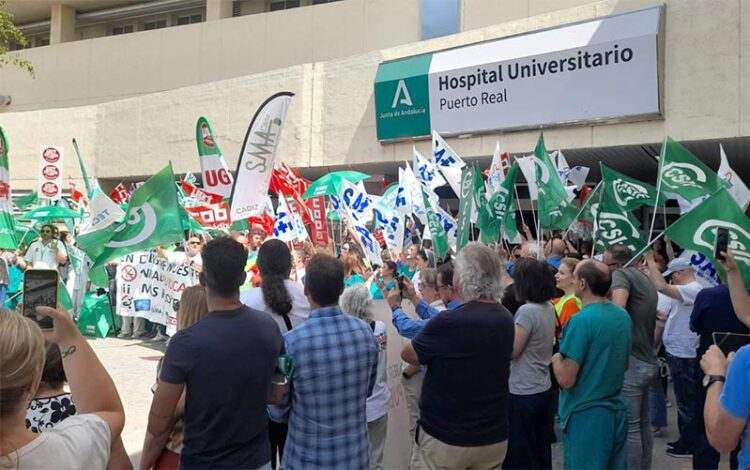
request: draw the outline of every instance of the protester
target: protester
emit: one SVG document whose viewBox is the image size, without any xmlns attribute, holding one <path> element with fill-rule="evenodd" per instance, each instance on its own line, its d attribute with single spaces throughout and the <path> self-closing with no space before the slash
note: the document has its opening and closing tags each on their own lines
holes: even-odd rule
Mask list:
<svg viewBox="0 0 750 470">
<path fill-rule="evenodd" d="M 705 376 L 703 383 L 706 390 L 704 417 L 708 441 L 718 452 L 733 452 L 738 446 L 742 447 L 738 456 L 738 468 L 746 469 L 750 467 L 750 406 L 750 344 L 725 357 L 719 346 L 711 345 L 702 358 L 700 364 Z"/>
<path fill-rule="evenodd" d="M 403 276 L 411 280 L 415 277 L 414 276 L 418 269 L 419 257 L 419 247 L 414 244 L 410 245 L 402 259 L 403 261 L 401 265 L 398 269 L 398 275 Z"/>
<path fill-rule="evenodd" d="M 437 289 L 437 285 L 438 271 L 433 268 L 425 268 L 427 269 L 420 270 L 418 275 L 419 279 L 420 291 L 418 295 L 432 307 L 439 311 L 445 310 L 445 306 Z"/>
<path fill-rule="evenodd" d="M 387 300 L 392 312 L 392 323 L 402 337 L 411 339 L 425 326 L 426 322 L 439 313 L 440 309 L 432 306 L 423 298 L 418 297 L 411 281 L 404 280 L 404 293 L 414 306 L 419 319 L 414 319 L 406 315 L 401 306 L 401 291 L 396 288 L 389 289 Z M 436 281 L 436 290 L 446 309 L 455 309 L 464 303 L 457 291 L 453 286 L 454 269 L 451 263 L 442 264 L 438 271 Z"/>
<path fill-rule="evenodd" d="M 384 261 L 384 264 L 374 273 L 372 275 L 368 281 L 368 286 L 374 299 L 381 300 L 385 298 L 383 293 L 393 289 L 396 285 L 397 268 L 395 263 L 391 261 Z"/>
<path fill-rule="evenodd" d="M 420 249 L 417 253 L 417 258 L 416 271 L 411 279 L 417 294 L 420 294 L 420 283 L 421 283 L 419 274 L 423 270 L 429 268 L 429 262 L 427 254 L 424 250 Z"/>
<path fill-rule="evenodd" d="M 699 345 L 697 351 L 697 357 L 702 357 L 713 343 L 713 332 L 725 332 L 739 334 L 750 334 L 750 330 L 736 316 L 731 300 L 728 286 L 721 285 L 716 287 L 703 289 L 696 296 L 690 320 L 691 327 L 699 336 Z M 701 383 L 698 388 L 697 409 L 695 413 L 696 420 L 693 425 L 697 435 L 693 447 L 693 469 L 719 469 L 720 455 L 710 444 L 707 437 L 703 411 L 706 401 L 706 391 Z M 737 469 L 737 448 L 730 454 L 730 468 Z"/>
<path fill-rule="evenodd" d="M 560 238 L 553 238 L 547 242 L 546 247 L 547 254 L 546 258 L 547 262 L 556 269 L 558 269 L 562 260 L 565 256 L 567 251 L 567 245 L 565 241 Z"/>
<path fill-rule="evenodd" d="M 427 371 L 422 391 L 419 423 L 416 433 L 411 468 L 499 468 L 506 454 L 508 431 L 508 380 L 513 341 L 513 320 L 510 314 L 497 300 L 503 295 L 500 280 L 500 260 L 489 248 L 478 243 L 470 243 L 457 254 L 455 275 L 456 287 L 465 304 L 438 314 L 428 322 L 422 330 L 402 352 L 402 359 L 413 365 L 427 365 Z"/>
<path fill-rule="evenodd" d="M 519 258 L 529 258 L 538 259 L 540 254 L 540 250 L 539 243 L 535 240 L 531 239 L 523 242 L 520 249 L 519 254 Z"/>
<path fill-rule="evenodd" d="M 649 277 L 636 267 L 635 262 L 625 267 L 632 260 L 632 253 L 625 245 L 618 244 L 608 248 L 603 255 L 603 261 L 612 273 L 611 298 L 613 303 L 624 308 L 630 316 L 632 327 L 632 351 L 623 387 L 623 394 L 628 402 L 628 469 L 650 469 L 652 460 L 653 438 L 649 420 L 649 407 L 648 403 L 649 387 L 657 372 L 656 354 L 653 347 L 657 305 L 657 291 Z"/>
<path fill-rule="evenodd" d="M 272 376 L 283 347 L 278 326 L 268 314 L 242 305 L 238 290 L 245 280 L 245 263 L 247 252 L 243 246 L 230 238 L 220 237 L 207 243 L 203 251 L 203 269 L 200 275 L 200 284 L 205 287 L 209 313 L 202 320 L 191 327 L 178 331 L 170 340 L 153 400 L 141 460 L 141 468 L 151 469 L 168 439 L 175 410 L 181 395 L 185 390 L 185 433 L 180 465 L 182 469 L 199 468 L 259 468 L 270 465 L 271 454 L 268 442 L 268 418 L 265 408 Z"/>
<path fill-rule="evenodd" d="M 373 391 L 377 378 L 379 346 L 369 325 L 358 319 L 343 314 L 338 306 L 339 298 L 344 289 L 343 264 L 337 259 L 323 255 L 315 255 L 308 265 L 304 291 L 313 309 L 308 320 L 284 335 L 285 351 L 294 358 L 295 366 L 291 381 L 292 396 L 288 406 L 273 406 L 268 409 L 274 421 L 289 421 L 289 430 L 281 468 L 292 469 L 368 468 L 369 464 L 369 445 L 367 435 L 366 401 Z"/>
<path fill-rule="evenodd" d="M 581 310 L 582 306 L 581 300 L 575 294 L 576 282 L 573 273 L 579 261 L 574 258 L 566 257 L 561 260 L 555 275 L 556 287 L 562 291 L 565 295 L 552 300 L 559 320 L 560 328 L 564 328 L 568 321 L 577 313 Z"/>
<path fill-rule="evenodd" d="M 554 432 L 554 400 L 549 367 L 553 349 L 557 319 L 555 310 L 550 302 L 556 293 L 555 282 L 555 268 L 547 262 L 528 259 L 523 259 L 516 264 L 513 275 L 516 298 L 523 303 L 515 314 L 515 333 L 509 383 L 509 428 L 507 453 L 502 469 L 552 469 L 551 445 Z"/>
<path fill-rule="evenodd" d="M 0 249 L 0 308 L 4 305 L 9 293 L 9 287 L 11 283 L 10 276 L 10 268 L 16 263 L 16 258 L 13 252 L 2 249 Z"/>
<path fill-rule="evenodd" d="M 3 250 L 2 255 L 8 267 L 8 276 L 7 295 L 4 304 L 0 305 L 10 309 L 11 310 L 15 310 L 18 303 L 22 286 L 23 276 L 23 272 L 18 264 L 21 257 L 25 250 L 23 243 L 21 243 L 16 251 L 12 252 Z"/>
<path fill-rule="evenodd" d="M 691 457 L 696 438 L 696 431 L 693 423 L 698 419 L 695 414 L 697 410 L 699 384 L 698 369 L 699 365 L 696 356 L 696 351 L 699 342 L 698 337 L 690 328 L 690 321 L 694 300 L 703 287 L 696 279 L 694 271 L 689 260 L 677 257 L 668 264 L 668 268 L 662 275 L 652 253 L 645 257 L 651 278 L 658 291 L 669 298 L 664 307 L 667 318 L 662 339 L 665 349 L 666 359 L 673 385 L 678 408 L 678 421 L 679 437 L 676 441 L 668 443 L 666 454 L 675 457 Z M 666 275 L 672 277 L 669 285 L 665 280 Z"/>
<path fill-rule="evenodd" d="M 422 241 L 422 249 L 425 253 L 427 257 L 428 267 L 431 268 L 436 268 L 436 261 L 435 254 L 433 248 L 433 243 L 431 239 L 427 239 Z"/>
<path fill-rule="evenodd" d="M 183 391 L 173 416 L 174 423 L 171 427 L 167 441 L 154 465 L 154 469 L 175 469 L 179 468 L 180 455 L 182 451 L 184 435 L 185 391 Z M 205 289 L 203 286 L 190 286 L 183 291 L 177 308 L 177 331 L 187 328 L 201 320 L 208 312 Z M 157 367 L 157 381 L 162 367 L 163 361 L 163 356 Z M 158 383 L 153 386 L 154 391 L 158 387 Z"/>
<path fill-rule="evenodd" d="M 305 254 L 304 250 L 294 250 L 292 253 L 292 262 L 291 279 L 296 283 L 302 284 L 304 282 L 306 262 Z"/>
<path fill-rule="evenodd" d="M 343 263 L 345 274 L 344 282 L 346 287 L 350 287 L 357 284 L 362 284 L 366 282 L 364 276 L 364 270 L 358 257 L 352 253 L 342 254 L 341 258 Z"/>
<path fill-rule="evenodd" d="M 45 345 L 45 362 L 42 371 L 40 383 L 33 398 L 28 405 L 26 413 L 26 425 L 29 430 L 35 433 L 47 431 L 66 419 L 76 414 L 76 407 L 72 400 L 72 395 L 64 390 L 66 378 L 59 347 L 54 343 L 47 341 Z"/>
<path fill-rule="evenodd" d="M 26 414 L 30 399 L 39 386 L 45 362 L 45 343 L 41 330 L 29 319 L 6 309 L 0 309 L 0 355 L 2 362 L 0 369 L 0 460 L 6 467 L 22 469 L 49 468 L 52 463 L 56 468 L 105 468 L 109 459 L 111 444 L 118 440 L 124 424 L 123 407 L 114 384 L 89 344 L 78 331 L 75 324 L 67 312 L 39 306 L 36 313 L 53 319 L 54 328 L 46 337 L 59 348 L 65 373 L 69 381 L 70 390 L 76 401 L 77 414 L 38 435 L 26 428 Z"/>
<path fill-rule="evenodd" d="M 360 284 L 345 290 L 340 299 L 340 303 L 342 311 L 368 323 L 378 344 L 377 378 L 371 395 L 367 398 L 366 407 L 369 447 L 370 469 L 382 470 L 382 464 L 388 419 L 389 403 L 392 394 L 387 386 L 387 336 L 386 325 L 382 322 L 373 320 L 373 299 L 368 289 L 364 285 Z"/>
<path fill-rule="evenodd" d="M 627 466 L 627 415 L 628 405 L 623 397 L 624 379 L 631 352 L 631 320 L 627 312 L 607 299 L 611 283 L 610 273 L 604 264 L 588 259 L 578 264 L 574 272 L 576 283 L 576 294 L 582 301 L 583 309 L 569 321 L 563 334 L 559 350 L 552 358 L 553 371 L 561 389 L 558 411 L 563 438 L 565 468 L 573 469 L 582 468 L 606 468 L 619 469 L 632 468 Z"/>
<path fill-rule="evenodd" d="M 24 270 L 29 268 L 44 269 L 52 269 L 57 270 L 60 265 L 64 265 L 68 258 L 64 243 L 54 238 L 53 234 L 56 229 L 52 224 L 44 224 L 40 231 L 41 237 L 30 244 L 23 257 L 18 259 L 19 267 Z"/>
<path fill-rule="evenodd" d="M 257 263 L 261 276 L 262 282 L 261 287 L 254 288 L 241 294 L 241 301 L 248 307 L 268 313 L 277 324 L 280 331 L 285 333 L 290 331 L 308 318 L 310 313 L 309 305 L 301 285 L 289 280 L 289 274 L 292 264 L 292 259 L 289 249 L 285 243 L 277 239 L 271 239 L 262 244 L 258 250 Z M 279 456 L 278 461 L 282 459 L 287 433 L 287 424 L 271 421 L 269 423 L 269 435 L 271 443 L 271 468 L 277 468 L 277 451 Z"/>
</svg>

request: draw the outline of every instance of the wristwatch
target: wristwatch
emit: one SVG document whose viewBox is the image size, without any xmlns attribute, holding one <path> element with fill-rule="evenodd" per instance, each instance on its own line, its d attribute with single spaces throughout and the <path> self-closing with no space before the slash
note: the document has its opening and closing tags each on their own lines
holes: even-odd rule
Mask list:
<svg viewBox="0 0 750 470">
<path fill-rule="evenodd" d="M 720 382 L 724 383 L 725 381 L 725 377 L 720 375 L 705 375 L 702 382 L 703 385 L 706 389 L 716 382 Z"/>
</svg>

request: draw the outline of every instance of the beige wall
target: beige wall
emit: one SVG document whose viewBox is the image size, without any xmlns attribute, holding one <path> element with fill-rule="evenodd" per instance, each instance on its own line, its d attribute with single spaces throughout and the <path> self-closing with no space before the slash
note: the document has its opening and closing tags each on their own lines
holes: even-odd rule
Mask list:
<svg viewBox="0 0 750 470">
<path fill-rule="evenodd" d="M 0 75 L 0 93 L 13 96 L 13 104 L 1 110 L 9 112 L 74 106 L 105 102 L 146 93 L 151 93 L 230 78 L 244 76 L 291 66 L 339 58 L 413 42 L 419 39 L 419 0 L 348 0 L 329 4 L 287 10 L 115 36 L 95 37 L 103 33 L 102 27 L 85 28 L 78 32 L 78 36 L 91 39 L 26 50 L 21 53 L 35 65 L 36 79 L 21 71 L 7 66 Z M 251 7 L 259 2 L 243 2 Z"/>
<path fill-rule="evenodd" d="M 108 39 L 89 41 L 93 56 L 102 57 L 95 68 L 122 74 L 142 85 L 159 89 L 166 77 L 149 74 L 147 64 L 160 63 L 170 76 L 169 81 L 186 87 L 96 105 L 61 109 L 0 114 L 0 122 L 11 138 L 11 165 L 15 188 L 32 181 L 37 170 L 36 155 L 40 143 L 69 146 L 70 139 L 75 135 L 97 176 L 108 178 L 153 174 L 171 159 L 177 172 L 198 171 L 194 134 L 195 120 L 203 114 L 213 122 L 219 143 L 230 166 L 234 167 L 247 126 L 258 105 L 272 93 L 285 89 L 296 93 L 279 150 L 279 158 L 296 167 L 403 161 L 411 158 L 411 143 L 380 145 L 376 139 L 373 97 L 373 83 L 378 63 L 386 60 L 601 16 L 632 7 L 637 8 L 654 2 L 634 1 L 603 1 L 468 31 L 457 35 L 313 63 L 282 68 L 283 60 L 268 58 L 274 52 L 300 55 L 299 62 L 316 51 L 286 50 L 280 44 L 249 44 L 245 46 L 264 58 L 264 68 L 273 62 L 274 71 L 219 81 L 215 78 L 228 73 L 241 74 L 245 65 L 234 56 L 221 55 L 220 41 L 227 38 L 228 31 L 209 33 L 208 27 L 238 24 L 229 19 L 200 25 L 204 34 L 203 49 L 218 52 L 206 55 L 201 70 L 189 65 L 190 51 L 201 44 L 188 27 L 172 29 L 179 32 L 162 38 L 162 43 L 184 44 L 182 55 L 165 56 L 159 49 L 148 47 L 148 34 L 133 35 L 133 41 L 144 41 L 135 49 L 112 56 L 105 53 Z M 741 9 L 739 0 L 670 0 L 666 2 L 664 92 L 664 119 L 620 124 L 602 124 L 546 129 L 545 135 L 549 148 L 585 148 L 660 142 L 666 134 L 684 140 L 713 139 L 750 135 L 750 62 L 739 51 L 750 39 L 750 9 Z M 56 46 L 60 56 L 44 68 L 58 67 L 67 85 L 56 90 L 28 90 L 40 100 L 58 98 L 64 102 L 70 89 L 98 90 L 102 96 L 119 96 L 123 86 L 103 81 L 100 75 L 80 71 L 66 61 L 66 48 L 78 47 L 73 43 Z M 465 157 L 491 155 L 497 140 L 510 152 L 531 152 L 539 132 L 529 131 L 450 140 L 455 149 Z M 266 28 L 275 21 L 272 15 L 241 18 L 243 27 L 254 21 L 263 21 Z M 303 22 L 310 28 L 334 28 L 329 24 L 307 17 Z M 277 31 L 278 37 L 294 44 L 294 31 Z M 429 141 L 417 142 L 418 149 L 429 155 Z M 291 15 L 309 15 L 310 8 L 290 11 Z M 207 84 L 187 86 L 201 79 L 212 80 Z M 78 170 L 71 164 L 68 175 L 78 176 Z M 324 42 L 333 48 L 334 38 L 330 34 Z M 351 9 L 357 2 L 353 0 L 340 3 Z M 239 27 L 234 31 L 238 41 L 243 37 Z M 359 36 L 364 43 L 373 30 Z M 342 54 L 351 45 L 341 44 Z"/>
</svg>

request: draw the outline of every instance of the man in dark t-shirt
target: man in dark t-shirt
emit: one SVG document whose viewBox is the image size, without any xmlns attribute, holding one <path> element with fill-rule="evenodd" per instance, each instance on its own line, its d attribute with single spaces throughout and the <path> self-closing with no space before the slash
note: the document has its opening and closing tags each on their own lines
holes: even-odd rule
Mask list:
<svg viewBox="0 0 750 470">
<path fill-rule="evenodd" d="M 209 313 L 197 323 L 173 335 L 166 353 L 151 408 L 141 464 L 142 468 L 151 468 L 166 442 L 177 403 L 184 389 L 186 395 L 184 445 L 181 457 L 181 468 L 242 468 L 255 469 L 269 464 L 271 457 L 268 435 L 266 406 L 269 387 L 278 358 L 283 349 L 283 339 L 275 322 L 266 314 L 243 305 L 239 299 L 239 288 L 245 281 L 244 269 L 247 252 L 241 244 L 223 236 L 210 242 L 203 249 L 203 270 L 200 274 L 201 285 L 205 287 Z"/>
<path fill-rule="evenodd" d="M 507 418 L 509 369 L 514 335 L 513 316 L 496 300 L 502 293 L 500 278 L 501 261 L 491 249 L 478 243 L 471 243 L 460 251 L 456 260 L 454 285 L 466 303 L 458 308 L 444 311 L 433 317 L 403 350 L 402 358 L 410 364 L 427 366 L 420 403 L 420 413 L 411 468 L 499 468 L 504 459 L 507 448 L 508 424 Z"/>
</svg>

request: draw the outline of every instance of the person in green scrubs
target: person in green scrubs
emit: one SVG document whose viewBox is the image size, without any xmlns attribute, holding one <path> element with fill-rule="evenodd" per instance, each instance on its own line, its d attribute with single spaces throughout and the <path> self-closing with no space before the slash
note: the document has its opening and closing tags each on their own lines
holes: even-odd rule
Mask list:
<svg viewBox="0 0 750 470">
<path fill-rule="evenodd" d="M 606 265 L 592 259 L 578 263 L 574 272 L 574 278 L 576 294 L 582 301 L 583 309 L 570 319 L 563 333 L 559 350 L 552 358 L 553 371 L 561 389 L 558 413 L 563 435 L 565 469 L 601 468 L 627 469 L 627 403 L 621 396 L 625 372 L 628 367 L 631 344 L 631 320 L 626 311 L 608 300 L 607 296 L 611 283 L 611 276 Z"/>
</svg>

